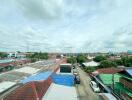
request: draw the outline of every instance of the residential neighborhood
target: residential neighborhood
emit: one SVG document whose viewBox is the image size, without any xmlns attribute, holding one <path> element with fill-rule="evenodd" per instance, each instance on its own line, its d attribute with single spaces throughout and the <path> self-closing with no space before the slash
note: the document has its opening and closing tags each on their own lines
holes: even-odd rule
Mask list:
<svg viewBox="0 0 132 100">
<path fill-rule="evenodd" d="M 0 100 L 132 100 L 132 0 L 0 0 Z"/>
<path fill-rule="evenodd" d="M 98 55 L 89 60 L 88 57 L 84 57 L 90 55 L 86 54 L 79 54 L 74 56 L 74 58 L 73 59 L 73 55 L 67 57 L 67 56 L 58 58 L 56 54 L 55 54 L 57 58 L 55 60 L 54 58 L 42 59 L 36 60 L 35 62 L 31 62 L 31 58 L 24 57 L 25 60 L 21 59 L 17 60 L 19 58 L 15 58 L 15 60 L 13 56 L 11 61 L 10 59 L 9 62 L 5 62 L 5 61 L 0 65 L 1 69 L 12 64 L 13 67 L 8 68 L 8 70 L 1 70 L 0 79 L 0 99 L 5 100 L 22 100 L 19 98 L 24 98 L 24 100 L 28 100 L 30 97 L 30 100 L 85 100 L 131 100 L 132 98 L 132 67 L 125 66 L 122 62 L 122 67 L 118 67 L 117 64 L 116 59 L 111 62 L 111 63 L 106 64 L 102 62 L 106 61 L 108 62 L 112 60 L 106 58 L 108 58 L 111 56 L 103 55 Z M 120 60 L 124 60 L 123 56 Z M 116 65 L 112 63 L 116 61 Z M 26 92 L 28 91 L 33 91 L 31 92 Z M 36 56 L 39 58 L 42 58 L 40 57 Z M 36 57 L 34 58 L 37 59 Z M 129 59 L 132 57 L 128 58 Z"/>
</svg>

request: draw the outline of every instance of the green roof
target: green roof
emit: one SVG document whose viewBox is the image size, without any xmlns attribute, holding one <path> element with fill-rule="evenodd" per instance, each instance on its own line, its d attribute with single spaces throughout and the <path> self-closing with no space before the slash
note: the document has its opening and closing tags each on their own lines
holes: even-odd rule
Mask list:
<svg viewBox="0 0 132 100">
<path fill-rule="evenodd" d="M 112 85 L 113 81 L 112 83 L 112 74 L 101 74 L 100 73 L 99 78 L 102 80 L 103 84 L 108 85 Z M 114 82 L 119 82 L 119 78 L 122 77 L 118 74 L 114 74 Z"/>
<path fill-rule="evenodd" d="M 125 88 L 122 84 L 117 82 L 116 84 L 115 82 L 114 89 L 115 87 L 115 92 L 119 93 L 117 94 L 124 93 L 130 96 L 131 98 L 132 96 L 132 91 L 127 89 L 128 88 Z"/>
</svg>

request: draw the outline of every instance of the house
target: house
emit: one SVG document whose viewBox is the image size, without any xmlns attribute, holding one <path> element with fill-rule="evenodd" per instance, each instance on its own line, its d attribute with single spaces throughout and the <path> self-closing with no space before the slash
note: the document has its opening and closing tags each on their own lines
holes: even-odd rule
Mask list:
<svg viewBox="0 0 132 100">
<path fill-rule="evenodd" d="M 15 90 L 8 94 L 2 99 L 5 100 L 41 100 L 42 98 L 43 97 L 50 86 L 52 82 L 52 79 L 50 77 L 46 80 L 42 81 L 36 81 L 30 82 L 25 84 L 20 87 L 19 87 Z"/>
<path fill-rule="evenodd" d="M 121 76 L 118 83 L 116 83 L 114 89 L 115 87 L 115 90 L 118 94 L 124 98 L 126 98 L 128 100 L 132 100 L 132 68 L 125 68 L 124 71 L 120 72 L 119 75 Z"/>
<path fill-rule="evenodd" d="M 104 69 L 99 69 L 92 73 L 92 74 L 95 78 L 97 82 L 98 84 L 99 82 L 99 86 L 104 88 L 105 86 L 108 87 L 109 90 L 111 90 L 111 92 L 109 92 L 121 98 L 125 98 L 127 100 L 132 100 L 132 68 L 102 68 Z M 102 83 L 102 87 L 101 85 Z"/>
<path fill-rule="evenodd" d="M 85 67 L 94 67 L 99 65 L 100 64 L 94 61 L 92 61 L 83 63 L 81 64 Z"/>
<path fill-rule="evenodd" d="M 9 52 L 11 53 L 8 53 L 8 58 L 25 58 L 26 56 L 26 54 L 24 53 L 13 52 Z"/>
</svg>

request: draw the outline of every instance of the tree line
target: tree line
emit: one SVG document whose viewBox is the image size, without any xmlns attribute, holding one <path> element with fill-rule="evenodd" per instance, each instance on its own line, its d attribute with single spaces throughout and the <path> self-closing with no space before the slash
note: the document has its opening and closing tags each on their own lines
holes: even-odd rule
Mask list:
<svg viewBox="0 0 132 100">
<path fill-rule="evenodd" d="M 26 56 L 27 58 L 31 59 L 32 62 L 34 62 L 38 60 L 42 60 L 46 59 L 44 60 L 48 59 L 48 53 L 36 52 L 35 53 L 31 53 Z"/>
</svg>

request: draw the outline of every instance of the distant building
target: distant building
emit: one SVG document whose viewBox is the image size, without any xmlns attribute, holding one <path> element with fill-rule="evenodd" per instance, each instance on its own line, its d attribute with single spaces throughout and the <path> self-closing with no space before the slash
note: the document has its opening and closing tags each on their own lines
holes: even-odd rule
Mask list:
<svg viewBox="0 0 132 100">
<path fill-rule="evenodd" d="M 94 67 L 99 65 L 100 64 L 94 61 L 92 61 L 83 63 L 81 64 L 85 67 Z"/>
<path fill-rule="evenodd" d="M 132 50 L 128 50 L 127 53 L 128 56 L 132 56 Z"/>
<path fill-rule="evenodd" d="M 13 52 L 9 52 L 11 53 L 8 53 L 8 58 L 25 58 L 26 56 L 26 54 L 24 53 Z"/>
</svg>

